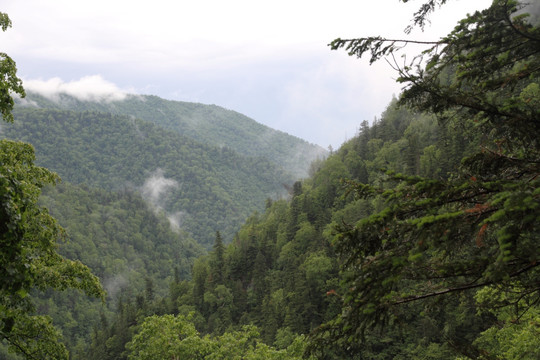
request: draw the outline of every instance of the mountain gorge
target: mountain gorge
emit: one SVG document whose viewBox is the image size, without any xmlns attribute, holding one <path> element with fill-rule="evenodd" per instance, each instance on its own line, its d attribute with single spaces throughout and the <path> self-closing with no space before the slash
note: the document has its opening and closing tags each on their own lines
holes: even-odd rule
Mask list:
<svg viewBox="0 0 540 360">
<path fill-rule="evenodd" d="M 82 102 L 66 95 L 57 102 L 48 100 L 36 94 L 29 94 L 14 110 L 15 121 L 0 128 L 0 137 L 31 143 L 35 149 L 37 164 L 57 172 L 63 180 L 55 188 L 45 188 L 40 201 L 68 232 L 68 242 L 60 244 L 59 253 L 88 265 L 101 280 L 108 292 L 108 306 L 104 308 L 97 302 L 75 292 L 59 294 L 48 292 L 38 296 L 37 307 L 40 312 L 52 315 L 57 325 L 64 329 L 66 342 L 73 351 L 80 343 L 87 343 L 90 330 L 98 325 L 101 313 L 112 317 L 118 299 L 130 301 L 137 294 L 150 286 L 157 295 L 164 296 L 174 276 L 184 279 L 190 277 L 194 260 L 211 246 L 218 230 L 229 243 L 246 218 L 256 211 L 264 211 L 265 202 L 289 196 L 288 190 L 296 178 L 278 164 L 283 161 L 305 173 L 310 165 L 305 160 L 315 153 L 325 157 L 325 151 L 298 139 L 266 128 L 239 114 L 218 107 L 184 103 L 175 104 L 155 97 L 133 98 L 129 104 Z M 190 120 L 162 124 L 158 121 L 148 121 L 116 111 L 112 113 L 107 111 L 115 108 L 134 109 L 137 114 L 163 114 L 162 108 L 150 106 L 151 101 L 173 107 L 168 116 Z M 280 150 L 299 148 L 307 155 L 286 157 L 251 145 L 267 141 L 262 132 L 274 138 L 274 142 L 263 146 Z M 221 142 L 217 146 L 214 140 L 225 126 L 230 129 L 230 136 L 219 136 Z M 251 157 L 232 148 L 252 147 Z M 208 143 L 195 139 L 197 133 Z M 194 119 L 190 111 L 194 111 L 200 119 Z M 78 303 L 77 310 L 72 308 L 72 303 Z"/>
<path fill-rule="evenodd" d="M 341 312 L 340 295 L 344 292 L 335 245 L 336 229 L 343 224 L 353 224 L 383 209 L 384 204 L 379 197 L 372 199 L 358 199 L 351 194 L 346 179 L 376 184 L 386 176 L 382 168 L 404 173 L 446 177 L 458 166 L 460 158 L 476 147 L 476 136 L 450 127 L 440 127 L 434 117 L 420 114 L 398 107 L 395 99 L 377 122 L 371 125 L 363 121 L 359 134 L 326 159 L 312 164 L 312 177 L 293 183 L 290 199 L 267 201 L 265 211 L 249 217 L 229 245 L 223 244 L 218 233 L 210 254 L 199 257 L 194 263 L 190 280 L 180 279 L 172 282 L 167 294 L 143 305 L 125 304 L 123 312 L 131 314 L 131 318 L 115 316 L 112 325 L 102 325 L 94 337 L 91 353 L 100 355 L 91 359 L 122 357 L 128 347 L 134 322 L 141 326 L 143 319 L 136 314 L 172 314 L 190 319 L 200 333 L 216 337 L 247 324 L 256 325 L 260 332 L 260 340 L 284 352 L 305 334 L 310 334 L 322 324 L 331 320 Z M 453 359 L 452 353 L 445 344 L 442 332 L 433 330 L 448 321 L 455 328 L 463 325 L 453 314 L 444 320 L 431 315 L 427 317 L 434 325 L 430 335 L 418 330 L 426 319 L 410 318 L 410 325 L 397 325 L 391 336 L 379 339 L 377 333 L 369 333 L 364 348 L 353 348 L 360 358 L 386 359 L 398 357 L 407 358 L 430 355 L 442 359 Z M 350 358 L 350 352 L 336 343 L 322 358 L 335 359 Z M 105 346 L 115 337 L 126 339 L 124 345 Z M 418 343 L 426 344 L 420 349 L 406 347 Z M 478 335 L 478 328 L 468 330 L 472 337 Z M 395 334 L 401 331 L 405 334 L 401 337 Z M 138 296 L 145 297 L 142 290 Z"/>
<path fill-rule="evenodd" d="M 43 97 L 32 93 L 12 111 L 16 121 L 2 124 L 0 146 L 1 251 L 0 358 L 20 360 L 7 349 L 34 358 L 101 360 L 198 359 L 294 360 L 305 359 L 438 359 L 445 360 L 538 359 L 540 355 L 540 125 L 540 28 L 529 21 L 519 1 L 494 0 L 491 7 L 468 16 L 445 38 L 422 51 L 426 65 L 398 67 L 404 89 L 372 123 L 361 121 L 357 135 L 326 156 L 296 166 L 310 175 L 299 178 L 279 165 L 284 156 L 277 148 L 297 149 L 297 139 L 283 137 L 267 148 L 267 155 L 249 147 L 268 141 L 261 128 L 235 113 L 213 106 L 170 102 L 154 97 L 129 97 L 112 101 L 82 100 L 65 95 Z M 333 50 L 345 48 L 360 57 L 366 52 L 374 62 L 397 51 L 396 41 L 376 37 L 333 41 Z M 414 20 L 423 23 L 437 2 L 426 3 Z M 51 188 L 58 178 L 44 166 L 57 172 L 65 181 Z M 290 161 L 304 161 L 307 157 L 289 156 Z M 256 133 L 255 139 L 236 138 Z"/>
<path fill-rule="evenodd" d="M 219 230 L 230 240 L 238 226 L 252 211 L 261 210 L 266 198 L 278 198 L 286 194 L 285 186 L 295 179 L 277 165 L 261 157 L 245 157 L 228 148 L 202 144 L 192 139 L 154 124 L 124 116 L 92 112 L 76 112 L 64 110 L 36 109 L 23 108 L 15 111 L 16 123 L 2 127 L 4 136 L 30 142 L 36 149 L 39 164 L 58 172 L 64 181 L 116 191 L 126 189 L 140 192 L 154 209 L 166 213 L 174 227 L 181 227 L 195 237 L 200 244 L 207 245 L 212 241 L 214 232 Z"/>
</svg>

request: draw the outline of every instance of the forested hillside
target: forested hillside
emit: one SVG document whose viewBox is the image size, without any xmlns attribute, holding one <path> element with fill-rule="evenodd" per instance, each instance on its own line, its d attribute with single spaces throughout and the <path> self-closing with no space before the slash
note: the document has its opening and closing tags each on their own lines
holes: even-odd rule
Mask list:
<svg viewBox="0 0 540 360">
<path fill-rule="evenodd" d="M 287 348 L 301 334 L 309 334 L 321 324 L 332 319 L 341 312 L 339 263 L 334 248 L 335 227 L 343 223 L 351 224 L 384 208 L 384 203 L 378 198 L 371 200 L 357 200 L 350 194 L 345 179 L 355 179 L 367 183 L 376 183 L 386 176 L 380 169 L 385 168 L 411 174 L 425 174 L 446 178 L 458 165 L 462 156 L 476 147 L 474 137 L 450 126 L 439 126 L 435 117 L 417 114 L 397 106 L 397 101 L 393 101 L 378 121 L 371 126 L 364 122 L 357 136 L 346 143 L 326 160 L 312 164 L 313 177 L 294 183 L 290 200 L 267 201 L 265 213 L 255 214 L 247 220 L 230 245 L 224 245 L 219 235 L 215 238 L 213 251 L 195 262 L 191 281 L 172 282 L 168 296 L 154 302 L 153 313 L 163 313 L 163 301 L 167 302 L 165 313 L 188 315 L 201 333 L 217 336 L 246 324 L 258 326 L 261 340 L 280 349 Z M 363 357 L 384 359 L 399 354 L 405 358 L 438 351 L 449 358 L 452 353 L 446 346 L 441 333 L 433 330 L 439 326 L 444 327 L 444 319 L 430 319 L 432 328 L 427 332 L 410 331 L 403 339 L 395 340 L 388 336 L 382 343 L 373 336 L 361 352 Z M 120 329 L 112 325 L 101 329 L 98 336 L 117 336 L 130 340 L 128 335 L 115 333 Z M 110 359 L 122 355 L 117 349 L 108 349 Z M 331 358 L 344 358 L 350 355 L 337 352 Z M 420 323 L 412 322 L 410 328 L 419 327 Z M 474 337 L 478 332 L 470 328 L 470 332 Z M 121 330 L 130 333 L 129 327 L 125 327 Z M 94 344 L 102 347 L 103 340 Z M 108 350 L 101 348 L 101 355 Z"/>
<path fill-rule="evenodd" d="M 59 251 L 68 258 L 77 259 L 88 265 L 109 290 L 109 296 L 113 297 L 127 284 L 136 289 L 144 289 L 145 278 L 153 279 L 156 291 L 163 293 L 175 273 L 183 278 L 189 276 L 193 260 L 204 253 L 204 249 L 185 233 L 171 228 L 167 218 L 161 214 L 155 214 L 139 194 L 131 191 L 112 192 L 100 189 L 91 189 L 84 185 L 79 186 L 66 183 L 45 189 L 40 202 L 47 207 L 52 215 L 62 224 L 69 236 L 69 240 L 62 244 Z"/>
<path fill-rule="evenodd" d="M 64 332 L 66 342 L 72 351 L 84 351 L 92 328 L 100 321 L 100 314 L 110 316 L 119 298 L 131 299 L 150 284 L 155 294 L 164 294 L 173 275 L 183 278 L 189 277 L 194 258 L 204 252 L 204 247 L 211 245 L 216 229 L 229 241 L 242 222 L 254 211 L 263 209 L 265 199 L 282 197 L 293 178 L 276 165 L 263 158 L 251 158 L 242 156 L 228 148 L 200 144 L 192 139 L 141 120 L 96 112 L 74 112 L 59 110 L 22 108 L 15 111 L 15 123 L 2 125 L 2 137 L 27 141 L 33 144 L 37 155 L 36 162 L 60 174 L 64 183 L 55 189 L 47 188 L 41 202 L 67 231 L 68 241 L 60 246 L 61 255 L 84 262 L 100 279 L 108 292 L 107 307 L 75 292 L 67 294 L 45 293 L 36 304 L 38 312 L 51 315 L 54 321 Z"/>
<path fill-rule="evenodd" d="M 540 346 L 538 328 L 540 321 L 538 276 L 539 252 L 539 117 L 538 64 L 540 45 L 539 29 L 526 22 L 527 15 L 514 16 L 520 6 L 513 1 L 495 1 L 493 6 L 462 21 L 452 34 L 424 53 L 432 56 L 425 71 L 411 67 L 402 69 L 401 78 L 408 88 L 373 125 L 362 124 L 358 135 L 324 161 L 313 163 L 313 177 L 294 183 L 291 200 L 267 201 L 265 213 L 252 215 L 229 246 L 225 246 L 217 232 L 212 253 L 195 261 L 192 280 L 172 282 L 168 296 L 160 300 L 169 305 L 169 312 L 214 339 L 246 324 L 257 325 L 262 340 L 280 350 L 302 339 L 298 334 L 309 334 L 306 356 L 328 359 L 537 359 Z M 119 357 L 145 358 L 142 349 L 155 349 L 160 336 L 147 333 L 149 324 L 168 319 L 155 301 L 147 308 L 154 317 L 139 317 L 131 339 L 128 327 L 103 326 L 96 334 L 92 349 L 112 358 Z M 345 46 L 352 55 L 360 55 L 373 48 L 374 61 L 397 48 L 381 46 L 393 40 L 369 38 L 334 42 L 335 50 Z M 98 340 L 117 336 L 126 339 L 125 353 L 102 345 Z M 188 345 L 181 339 L 175 342 L 179 347 Z M 489 70 L 484 69 L 487 59 L 491 59 Z M 172 325 L 163 325 L 168 330 L 174 331 Z"/>
<path fill-rule="evenodd" d="M 34 315 L 31 298 L 39 314 L 49 314 L 62 331 L 72 359 L 349 359 L 440 359 L 444 360 L 533 359 L 540 358 L 540 122 L 540 29 L 517 0 L 495 0 L 490 8 L 465 17 L 447 37 L 426 46 L 423 56 L 406 67 L 395 65 L 405 89 L 373 123 L 362 122 L 356 136 L 330 155 L 311 164 L 308 177 L 288 184 L 290 177 L 265 159 L 243 157 L 226 147 L 210 147 L 144 120 L 99 112 L 22 108 L 15 111 L 15 123 L 3 125 L 2 135 L 34 143 L 38 163 L 58 172 L 68 183 L 45 189 L 40 201 L 48 210 L 35 205 L 42 186 L 55 182 L 55 175 L 34 165 L 31 146 L 2 139 L 0 143 L 2 214 L 2 244 L 15 251 L 2 251 L 0 334 L 5 343 L 51 340 L 45 348 L 67 359 L 67 353 L 57 341 L 61 335 L 47 327 L 46 336 L 20 330 L 37 328 L 30 319 L 49 320 Z M 407 42 L 374 37 L 336 40 L 330 46 L 354 56 L 371 56 L 371 62 L 396 54 Z M 88 269 L 70 258 L 85 262 L 108 291 L 106 306 L 75 292 L 53 293 L 51 289 L 77 288 L 97 297 L 105 295 Z M 429 1 L 415 14 L 414 25 L 424 26 L 428 14 L 446 1 Z M 62 232 L 51 215 L 67 229 L 67 242 L 59 243 L 58 254 L 50 249 Z M 203 254 L 190 235 L 211 250 Z M 283 182 L 289 190 L 287 197 L 279 196 Z M 0 345 L 0 356 L 8 357 Z"/>
<path fill-rule="evenodd" d="M 149 208 L 147 203 L 138 193 L 128 190 L 115 192 L 64 183 L 46 189 L 40 201 L 67 231 L 68 240 L 60 244 L 59 251 L 66 258 L 79 260 L 88 266 L 99 279 L 107 292 L 106 304 L 75 292 L 57 293 L 50 291 L 40 294 L 37 303 L 37 311 L 52 316 L 54 323 L 62 329 L 65 340 L 72 352 L 85 352 L 92 329 L 100 323 L 102 317 L 112 316 L 117 302 L 124 298 L 133 300 L 136 294 L 145 291 L 161 296 L 167 294 L 168 284 L 175 278 L 189 278 L 194 259 L 205 253 L 204 249 L 185 233 L 171 228 L 168 219 L 162 214 L 157 214 Z"/>
<path fill-rule="evenodd" d="M 114 191 L 127 189 L 140 192 L 156 210 L 164 212 L 171 221 L 171 226 L 180 228 L 191 234 L 199 244 L 209 246 L 212 242 L 215 231 L 219 230 L 227 240 L 231 239 L 241 223 L 255 210 L 263 210 L 265 198 L 278 198 L 286 192 L 284 185 L 292 183 L 292 177 L 266 159 L 243 157 L 226 147 L 216 147 L 205 145 L 147 122 L 122 116 L 91 112 L 75 112 L 56 110 L 22 108 L 14 112 L 16 122 L 3 126 L 1 136 L 29 142 L 36 148 L 37 163 L 58 173 L 64 181 Z"/>
<path fill-rule="evenodd" d="M 35 92 L 29 92 L 24 100 L 19 103 L 32 107 L 66 110 L 81 112 L 87 111 L 129 116 L 147 121 L 203 144 L 218 147 L 225 147 L 231 149 L 241 155 L 249 157 L 263 157 L 272 162 L 297 178 L 305 177 L 309 168 L 309 164 L 316 159 L 325 157 L 327 152 L 319 146 L 311 144 L 303 140 L 263 125 L 237 112 L 214 105 L 165 100 L 156 96 L 136 95 L 128 95 L 122 100 L 112 100 L 102 99 L 84 101 L 63 93 L 47 98 Z"/>
</svg>

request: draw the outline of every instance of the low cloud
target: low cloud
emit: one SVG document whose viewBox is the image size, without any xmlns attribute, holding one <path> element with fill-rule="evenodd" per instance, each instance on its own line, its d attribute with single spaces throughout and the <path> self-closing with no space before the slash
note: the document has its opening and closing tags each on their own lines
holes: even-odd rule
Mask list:
<svg viewBox="0 0 540 360">
<path fill-rule="evenodd" d="M 188 215 L 187 213 L 182 211 L 180 211 L 167 215 L 167 219 L 168 219 L 172 230 L 176 232 L 178 232 L 180 229 L 182 225 L 184 220 Z"/>
<path fill-rule="evenodd" d="M 108 296 L 113 299 L 115 299 L 120 291 L 125 287 L 128 285 L 128 281 L 124 275 L 120 274 L 119 274 L 106 279 L 103 281 L 103 285 L 106 291 Z"/>
<path fill-rule="evenodd" d="M 105 80 L 100 75 L 84 76 L 81 79 L 69 82 L 65 82 L 61 79 L 56 77 L 46 80 L 23 80 L 24 86 L 28 91 L 36 92 L 45 97 L 54 101 L 59 100 L 60 95 L 64 94 L 72 96 L 82 101 L 107 102 L 118 101 L 122 101 L 128 96 L 128 92 L 120 89 L 115 84 Z"/>
<path fill-rule="evenodd" d="M 164 173 L 162 169 L 158 168 L 145 182 L 142 188 L 142 194 L 144 198 L 152 204 L 152 206 L 160 210 L 163 209 L 163 197 L 166 191 L 169 189 L 178 187 L 178 183 L 172 179 L 168 179 L 164 177 Z"/>
<path fill-rule="evenodd" d="M 173 179 L 165 178 L 163 170 L 158 168 L 145 182 L 141 189 L 142 196 L 151 206 L 156 213 L 163 213 L 169 221 L 171 229 L 176 232 L 180 230 L 183 220 L 187 214 L 181 211 L 174 213 L 167 213 L 165 209 L 164 210 L 167 192 L 178 187 L 178 182 Z"/>
</svg>

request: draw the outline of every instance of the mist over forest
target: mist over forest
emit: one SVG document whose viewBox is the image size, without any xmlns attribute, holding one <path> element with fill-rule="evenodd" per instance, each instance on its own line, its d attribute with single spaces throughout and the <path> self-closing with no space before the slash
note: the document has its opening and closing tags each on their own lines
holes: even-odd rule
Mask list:
<svg viewBox="0 0 540 360">
<path fill-rule="evenodd" d="M 494 0 L 490 7 L 464 17 L 447 36 L 433 42 L 423 42 L 423 55 L 401 65 L 395 58 L 415 41 L 370 37 L 332 40 L 329 48 L 374 63 L 389 60 L 402 89 L 373 121 L 359 119 L 357 133 L 337 149 L 324 148 L 257 122 L 231 108 L 123 92 L 97 75 L 87 77 L 75 85 L 56 79 L 26 83 L 17 77 L 15 60 L 0 52 L 0 108 L 3 120 L 0 129 L 0 358 L 8 360 L 33 359 L 449 359 L 538 359 L 540 355 L 540 189 L 540 34 L 538 4 L 512 0 Z M 424 28 L 433 12 L 445 12 L 444 1 L 423 1 L 410 26 Z M 0 13 L 3 32 L 12 26 L 8 14 Z"/>
</svg>

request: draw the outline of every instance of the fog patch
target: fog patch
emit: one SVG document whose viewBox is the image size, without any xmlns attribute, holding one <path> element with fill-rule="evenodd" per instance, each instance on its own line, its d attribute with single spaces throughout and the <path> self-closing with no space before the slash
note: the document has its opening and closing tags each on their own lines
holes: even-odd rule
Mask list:
<svg viewBox="0 0 540 360">
<path fill-rule="evenodd" d="M 56 77 L 46 80 L 22 80 L 26 90 L 35 92 L 53 101 L 59 102 L 61 93 L 72 96 L 81 101 L 104 102 L 122 101 L 128 96 L 127 92 L 120 89 L 113 83 L 105 80 L 99 75 L 94 75 L 90 76 L 86 76 L 80 79 L 69 82 L 65 82 L 61 79 Z"/>
<path fill-rule="evenodd" d="M 174 213 L 168 213 L 165 209 L 165 205 L 167 193 L 171 190 L 179 187 L 177 180 L 166 178 L 162 169 L 158 168 L 145 182 L 141 189 L 142 197 L 149 203 L 156 214 L 163 213 L 169 222 L 172 231 L 178 232 L 180 229 L 184 219 L 187 214 L 181 211 Z"/>
<path fill-rule="evenodd" d="M 186 212 L 182 211 L 178 211 L 174 213 L 172 213 L 167 215 L 167 219 L 169 220 L 170 226 L 173 231 L 178 233 L 180 231 L 181 227 L 183 224 L 184 220 L 188 214 Z"/>
<path fill-rule="evenodd" d="M 107 279 L 103 281 L 103 286 L 106 290 L 107 294 L 110 298 L 114 299 L 123 288 L 127 286 L 128 282 L 128 280 L 121 274 L 119 274 Z"/>
<path fill-rule="evenodd" d="M 39 108 L 39 106 L 35 101 L 20 97 L 20 95 L 15 93 L 14 92 L 13 97 L 15 101 L 18 106 L 27 107 L 32 107 Z"/>
<path fill-rule="evenodd" d="M 155 208 L 159 209 L 163 209 L 163 197 L 167 191 L 169 189 L 178 187 L 178 183 L 173 179 L 168 179 L 164 177 L 164 173 L 162 169 L 158 168 L 151 177 L 146 180 L 142 188 L 142 194 L 144 198 L 152 204 Z"/>
</svg>

